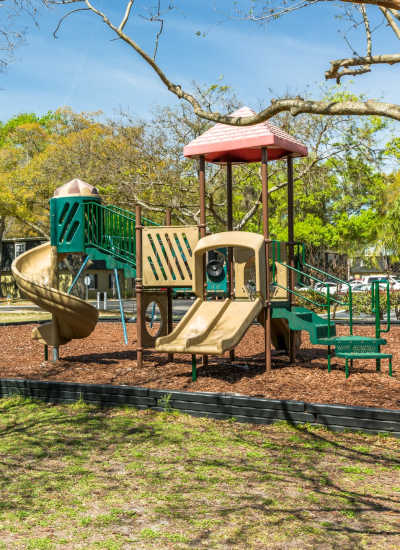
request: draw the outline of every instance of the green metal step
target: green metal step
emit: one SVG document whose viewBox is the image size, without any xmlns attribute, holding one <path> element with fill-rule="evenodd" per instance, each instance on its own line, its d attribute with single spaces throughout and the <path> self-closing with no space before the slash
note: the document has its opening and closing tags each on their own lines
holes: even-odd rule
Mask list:
<svg viewBox="0 0 400 550">
<path fill-rule="evenodd" d="M 335 338 L 336 355 L 343 354 L 357 354 L 364 356 L 367 354 L 380 354 L 380 346 L 388 344 L 386 340 L 382 338 L 378 338 L 355 335 L 349 336 L 339 336 Z"/>
<path fill-rule="evenodd" d="M 335 323 L 331 321 L 328 325 L 328 320 L 320 316 L 314 312 L 303 307 L 293 307 L 292 310 L 285 307 L 278 307 L 280 306 L 272 308 L 272 318 L 282 318 L 287 319 L 290 330 L 304 330 L 308 332 L 312 344 L 333 345 L 336 335 L 336 328 Z"/>
</svg>

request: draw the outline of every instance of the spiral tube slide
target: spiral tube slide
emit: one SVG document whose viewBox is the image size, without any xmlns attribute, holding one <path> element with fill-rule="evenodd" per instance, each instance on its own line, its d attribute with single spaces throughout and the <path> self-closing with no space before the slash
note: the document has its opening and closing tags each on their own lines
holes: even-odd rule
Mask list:
<svg viewBox="0 0 400 550">
<path fill-rule="evenodd" d="M 80 339 L 88 337 L 95 328 L 98 318 L 98 313 L 97 309 L 81 299 L 49 286 L 52 279 L 51 250 L 50 242 L 29 250 L 17 257 L 12 264 L 12 272 L 18 286 L 23 294 L 29 299 L 44 310 L 50 312 L 53 316 L 53 320 L 34 328 L 32 332 L 32 339 L 38 340 L 44 344 L 56 347 L 67 343 L 73 339 Z"/>
</svg>

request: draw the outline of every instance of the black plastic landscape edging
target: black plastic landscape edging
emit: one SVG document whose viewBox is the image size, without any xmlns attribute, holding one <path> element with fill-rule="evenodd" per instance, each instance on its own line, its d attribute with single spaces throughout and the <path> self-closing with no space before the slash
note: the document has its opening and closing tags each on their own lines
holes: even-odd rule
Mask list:
<svg viewBox="0 0 400 550">
<path fill-rule="evenodd" d="M 293 424 L 308 423 L 312 425 L 321 425 L 335 431 L 347 430 L 371 433 L 386 433 L 400 438 L 400 410 L 394 410 L 365 407 L 309 403 L 298 401 L 265 399 L 225 393 L 188 392 L 183 391 L 151 389 L 143 387 L 102 385 L 65 382 L 42 381 L 23 379 L 0 379 L 0 397 L 7 397 L 17 395 L 39 399 L 51 403 L 71 403 L 81 400 L 89 404 L 95 404 L 102 407 L 108 407 L 126 405 L 141 409 L 150 408 L 158 411 L 175 409 L 191 415 L 221 419 L 233 419 L 237 421 L 258 424 L 269 424 L 282 419 Z"/>
<path fill-rule="evenodd" d="M 36 324 L 43 324 L 49 322 L 50 318 L 46 320 L 36 320 L 4 322 L 0 322 L 0 326 L 14 326 Z M 375 326 L 375 320 L 353 319 L 353 326 Z M 119 316 L 112 317 L 99 318 L 97 323 L 108 322 L 122 322 Z M 348 326 L 350 322 L 346 319 L 333 319 L 336 325 Z M 184 314 L 183 312 L 182 315 L 174 315 L 173 322 L 179 322 L 183 318 Z M 132 323 L 136 323 L 136 319 L 134 315 L 133 317 L 126 319 L 125 318 L 125 322 L 130 324 Z M 400 325 L 400 320 L 391 320 L 391 326 Z M 259 325 L 260 323 L 256 320 L 251 323 L 254 325 Z"/>
</svg>

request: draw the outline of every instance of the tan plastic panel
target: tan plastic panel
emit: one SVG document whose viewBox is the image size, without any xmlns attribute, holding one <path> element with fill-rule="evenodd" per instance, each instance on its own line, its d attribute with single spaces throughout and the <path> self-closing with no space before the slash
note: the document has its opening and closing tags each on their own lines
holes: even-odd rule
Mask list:
<svg viewBox="0 0 400 550">
<path fill-rule="evenodd" d="M 188 287 L 192 287 L 193 273 L 193 252 L 199 240 L 199 231 L 197 226 L 165 226 L 163 227 L 144 227 L 142 238 L 143 268 L 143 286 L 148 287 L 175 287 L 179 286 Z"/>
<path fill-rule="evenodd" d="M 280 285 L 288 289 L 289 283 L 289 270 L 284 266 L 276 262 L 276 282 Z M 278 300 L 287 301 L 289 298 L 289 292 L 283 288 L 275 286 L 271 286 L 271 299 L 274 301 L 280 301 Z"/>
<path fill-rule="evenodd" d="M 12 272 L 18 286 L 24 295 L 44 310 L 53 314 L 54 322 L 46 323 L 34 328 L 32 332 L 32 338 L 40 341 L 41 343 L 56 346 L 65 344 L 71 340 L 85 338 L 91 334 L 95 327 L 98 319 L 98 310 L 81 299 L 58 290 L 49 286 L 52 279 L 51 262 L 51 245 L 47 243 L 28 251 L 17 257 L 12 264 Z"/>
<path fill-rule="evenodd" d="M 246 249 L 251 251 L 255 258 L 255 274 L 256 278 L 255 285 L 255 295 L 265 297 L 265 242 L 263 237 L 254 233 L 235 231 L 229 231 L 210 235 L 201 239 L 198 243 L 194 251 L 194 266 L 193 289 L 196 296 L 201 297 L 203 292 L 203 255 L 209 250 L 226 247 L 232 247 L 235 249 Z"/>
<path fill-rule="evenodd" d="M 142 326 L 143 330 L 142 335 L 142 344 L 144 348 L 154 348 L 155 344 L 156 338 L 167 334 L 168 324 L 168 295 L 159 291 L 152 292 L 150 291 L 144 291 L 142 295 Z M 146 314 L 148 306 L 154 301 L 158 306 L 161 318 L 159 322 L 159 328 L 156 336 L 151 335 L 147 330 L 146 321 Z"/>
</svg>

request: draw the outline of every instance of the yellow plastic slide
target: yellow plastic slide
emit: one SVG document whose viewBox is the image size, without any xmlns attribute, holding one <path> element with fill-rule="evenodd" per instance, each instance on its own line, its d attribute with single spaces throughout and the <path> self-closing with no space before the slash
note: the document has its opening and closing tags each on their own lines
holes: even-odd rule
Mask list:
<svg viewBox="0 0 400 550">
<path fill-rule="evenodd" d="M 57 346 L 65 344 L 73 339 L 80 339 L 88 337 L 94 329 L 98 319 L 98 313 L 97 309 L 81 299 L 50 287 L 49 284 L 52 279 L 51 266 L 51 247 L 49 242 L 22 254 L 15 259 L 12 265 L 12 272 L 18 286 L 24 295 L 40 307 L 53 314 L 53 321 L 34 328 L 32 332 L 32 338 L 51 346 Z"/>
<path fill-rule="evenodd" d="M 194 353 L 203 354 L 220 355 L 233 348 L 238 344 L 253 321 L 263 309 L 263 301 L 260 297 L 253 301 L 247 300 L 204 301 L 199 297 L 174 330 L 169 335 L 157 338 L 156 345 L 157 351 Z"/>
<path fill-rule="evenodd" d="M 177 326 L 169 335 L 157 338 L 156 343 L 156 350 L 166 352 L 184 352 L 194 354 L 200 354 L 221 355 L 235 347 L 241 340 L 253 321 L 258 317 L 263 310 L 266 297 L 266 276 L 265 241 L 263 237 L 253 233 L 233 231 L 209 235 L 199 240 L 193 252 L 193 290 L 197 298 L 193 305 Z M 224 247 L 232 247 L 235 270 L 234 287 L 236 298 L 227 299 L 223 302 L 217 301 L 208 301 L 203 299 L 204 263 L 204 255 L 211 250 L 217 250 Z M 246 299 L 242 294 L 242 287 L 246 288 L 246 269 L 250 262 L 253 267 L 254 275 L 252 282 L 254 292 Z M 286 344 L 287 337 L 285 327 L 275 324 L 272 329 L 274 341 L 279 345 Z"/>
</svg>

